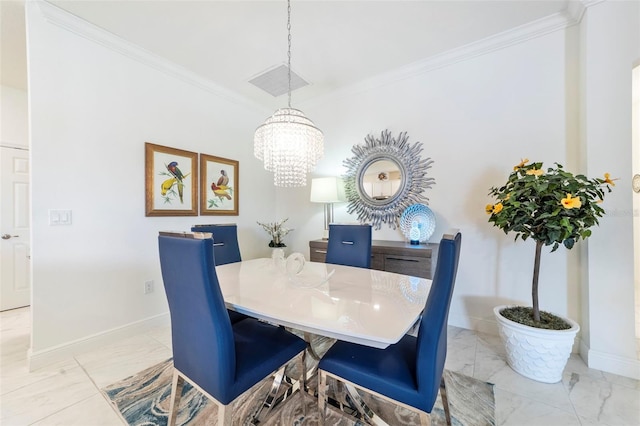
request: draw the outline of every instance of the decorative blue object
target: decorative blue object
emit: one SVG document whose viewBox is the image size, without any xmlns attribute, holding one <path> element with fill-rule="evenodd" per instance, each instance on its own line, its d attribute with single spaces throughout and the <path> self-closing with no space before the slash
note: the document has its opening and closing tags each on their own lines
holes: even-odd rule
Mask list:
<svg viewBox="0 0 640 426">
<path fill-rule="evenodd" d="M 420 233 L 421 224 L 420 224 L 415 220 L 411 222 L 411 228 L 409 232 L 410 236 L 410 243 L 413 245 L 418 245 L 419 243 L 420 237 L 421 231 Z"/>
<path fill-rule="evenodd" d="M 418 244 L 421 242 L 426 242 L 434 233 L 436 225 L 436 221 L 434 213 L 424 204 L 414 204 L 407 207 L 401 216 L 400 221 L 400 228 L 404 236 L 413 244 Z"/>
</svg>

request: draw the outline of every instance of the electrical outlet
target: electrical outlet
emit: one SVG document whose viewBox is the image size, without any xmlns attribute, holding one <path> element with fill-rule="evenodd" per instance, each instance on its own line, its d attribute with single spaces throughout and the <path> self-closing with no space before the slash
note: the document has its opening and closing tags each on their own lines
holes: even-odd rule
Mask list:
<svg viewBox="0 0 640 426">
<path fill-rule="evenodd" d="M 154 281 L 152 280 L 148 280 L 150 281 L 145 281 L 144 286 L 144 294 L 149 294 L 153 292 L 154 290 Z"/>
</svg>

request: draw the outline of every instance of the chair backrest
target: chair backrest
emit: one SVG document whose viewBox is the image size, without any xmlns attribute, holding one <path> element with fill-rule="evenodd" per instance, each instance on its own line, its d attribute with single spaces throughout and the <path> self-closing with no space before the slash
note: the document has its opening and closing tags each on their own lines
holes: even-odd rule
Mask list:
<svg viewBox="0 0 640 426">
<path fill-rule="evenodd" d="M 236 370 L 235 357 L 234 336 L 217 277 L 214 263 L 213 242 L 211 238 L 198 239 L 199 235 L 191 233 L 178 234 L 161 232 L 158 238 L 161 269 L 165 290 L 170 310 L 174 367 L 197 383 L 218 400 L 225 400 L 226 393 L 231 389 Z"/>
<path fill-rule="evenodd" d="M 371 259 L 372 230 L 370 225 L 330 224 L 326 258 L 325 262 L 335 264 L 360 267 L 365 268 L 370 268 Z"/>
<path fill-rule="evenodd" d="M 204 224 L 202 225 L 194 225 L 191 229 L 191 231 L 198 232 L 208 232 L 213 234 L 215 262 L 216 265 L 221 265 L 242 261 L 237 236 L 237 224 Z"/>
<path fill-rule="evenodd" d="M 416 376 L 419 392 L 425 396 L 425 406 L 430 409 L 433 405 L 437 396 L 446 358 L 447 342 L 447 326 L 449 309 L 456 277 L 461 245 L 461 234 L 457 231 L 444 235 L 439 245 L 437 262 L 434 276 L 417 337 L 416 360 Z"/>
</svg>

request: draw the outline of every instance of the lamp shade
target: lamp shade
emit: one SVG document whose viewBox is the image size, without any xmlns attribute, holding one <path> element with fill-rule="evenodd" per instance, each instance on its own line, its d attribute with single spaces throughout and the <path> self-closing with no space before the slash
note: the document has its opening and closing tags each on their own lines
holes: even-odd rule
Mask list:
<svg viewBox="0 0 640 426">
<path fill-rule="evenodd" d="M 346 201 L 344 187 L 344 183 L 342 179 L 337 177 L 325 177 L 321 178 L 312 178 L 310 201 L 320 203 L 333 203 Z"/>
</svg>

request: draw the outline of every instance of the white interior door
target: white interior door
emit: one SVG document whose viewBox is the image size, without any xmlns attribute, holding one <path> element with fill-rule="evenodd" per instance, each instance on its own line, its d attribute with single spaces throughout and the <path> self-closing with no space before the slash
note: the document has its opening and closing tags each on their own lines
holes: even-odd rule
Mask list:
<svg viewBox="0 0 640 426">
<path fill-rule="evenodd" d="M 29 154 L 27 150 L 18 148 L 0 147 L 0 172 L 1 176 L 0 197 L 0 311 L 30 305 L 30 233 L 29 200 Z"/>
</svg>

